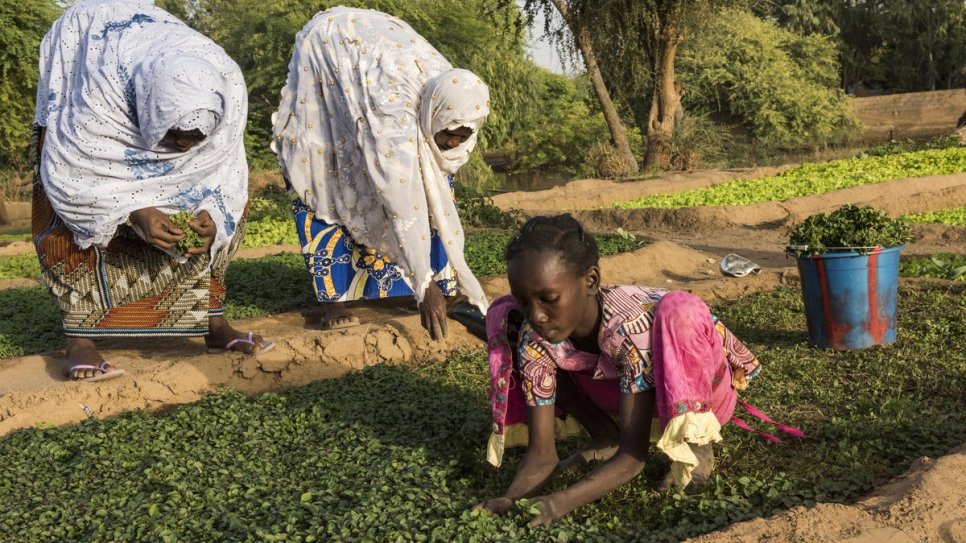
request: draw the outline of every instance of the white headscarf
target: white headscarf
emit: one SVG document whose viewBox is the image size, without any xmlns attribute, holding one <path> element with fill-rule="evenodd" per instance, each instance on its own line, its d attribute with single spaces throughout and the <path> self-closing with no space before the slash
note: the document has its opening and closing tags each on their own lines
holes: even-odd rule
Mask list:
<svg viewBox="0 0 966 543">
<path fill-rule="evenodd" d="M 247 168 L 243 137 L 247 111 L 247 92 L 240 69 L 219 46 L 146 0 L 90 0 L 76 3 L 57 20 L 43 40 L 40 50 L 41 77 L 38 89 L 35 122 L 47 128 L 41 166 L 41 178 L 54 210 L 73 232 L 79 247 L 105 246 L 132 211 L 153 206 L 170 215 L 182 209 L 194 212 L 208 211 L 218 228 L 212 254 L 231 239 L 247 202 Z M 207 137 L 185 153 L 159 144 L 167 131 L 176 126 L 200 129 Z"/>
<path fill-rule="evenodd" d="M 430 233 L 434 228 L 442 240 L 462 292 L 485 313 L 487 303 L 482 289 L 465 262 L 464 237 L 447 177 L 468 161 L 479 131 L 489 112 L 489 94 L 486 85 L 473 73 L 453 68 L 435 49 L 403 21 L 378 11 L 337 8 L 318 13 L 298 34 L 286 84 L 274 123 L 274 145 L 283 171 L 300 197 L 324 221 L 344 225 L 356 241 L 375 249 L 398 264 L 420 302 L 433 276 L 430 261 Z M 440 151 L 433 138 L 441 129 L 461 126 L 473 129 L 473 135 L 456 149 Z"/>
</svg>

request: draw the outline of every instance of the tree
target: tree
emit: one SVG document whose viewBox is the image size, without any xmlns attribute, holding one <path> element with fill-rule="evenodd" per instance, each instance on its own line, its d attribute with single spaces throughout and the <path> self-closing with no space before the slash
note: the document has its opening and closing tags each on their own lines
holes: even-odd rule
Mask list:
<svg viewBox="0 0 966 543">
<path fill-rule="evenodd" d="M 602 82 L 606 82 L 607 101 L 616 94 L 644 128 L 647 139 L 647 148 L 644 158 L 644 169 L 665 168 L 669 165 L 671 141 L 681 103 L 682 89 L 675 80 L 675 62 L 678 50 L 695 25 L 725 6 L 746 4 L 745 0 L 566 0 L 526 0 L 523 11 L 532 16 L 540 7 L 566 5 L 571 15 L 570 27 L 585 31 L 583 37 L 577 32 L 572 33 L 570 50 L 592 50 L 595 54 L 595 64 L 600 69 Z M 602 100 L 602 106 L 613 133 L 615 124 L 607 113 L 607 105 Z M 561 33 L 557 31 L 552 34 L 562 43 Z M 606 95 L 595 86 L 598 96 Z M 580 44 L 589 41 L 590 47 Z"/>
<path fill-rule="evenodd" d="M 38 53 L 41 40 L 58 15 L 60 10 L 53 0 L 24 0 L 17 2 L 0 2 L 0 110 L 3 114 L 0 118 L 0 167 L 22 169 L 28 162 L 28 149 L 38 81 Z"/>
<path fill-rule="evenodd" d="M 773 18 L 782 26 L 803 34 L 818 33 L 836 38 L 840 57 L 842 88 L 850 88 L 860 84 L 894 92 L 926 91 L 956 87 L 957 70 L 966 63 L 966 3 L 961 0 L 833 0 L 775 0 L 760 6 L 759 13 Z"/>
<path fill-rule="evenodd" d="M 571 52 L 579 51 L 580 55 L 584 62 L 591 85 L 607 123 L 613 143 L 631 173 L 639 172 L 639 167 L 630 146 L 616 107 L 605 82 L 598 62 L 595 43 L 595 18 L 598 12 L 584 0 L 525 0 L 523 10 L 529 20 L 533 19 L 536 14 L 542 11 L 545 16 L 548 34 L 554 37 L 558 43 Z M 569 35 L 560 28 L 553 28 L 551 10 L 555 10 L 561 16 L 572 39 L 569 43 L 563 37 Z M 503 0 L 503 5 L 508 4 L 510 0 Z"/>
</svg>

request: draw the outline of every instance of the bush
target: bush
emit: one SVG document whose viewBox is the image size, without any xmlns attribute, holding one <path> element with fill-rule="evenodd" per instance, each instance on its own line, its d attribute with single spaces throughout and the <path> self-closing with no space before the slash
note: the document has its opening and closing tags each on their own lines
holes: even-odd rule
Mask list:
<svg viewBox="0 0 966 543">
<path fill-rule="evenodd" d="M 591 145 L 587 153 L 587 163 L 588 173 L 596 178 L 605 179 L 617 179 L 625 177 L 632 173 L 630 166 L 615 146 L 608 143 L 597 142 Z"/>
<path fill-rule="evenodd" d="M 724 148 L 723 143 L 727 138 L 727 130 L 725 126 L 714 123 L 707 115 L 687 115 L 682 118 L 680 123 L 676 125 L 670 142 L 670 159 L 672 168 L 676 170 L 690 171 L 702 167 L 706 162 L 716 160 L 722 153 Z"/>
<path fill-rule="evenodd" d="M 725 9 L 709 20 L 683 44 L 679 61 L 679 75 L 686 92 L 683 99 L 687 109 L 722 113 L 740 120 L 760 143 L 768 146 L 803 147 L 845 140 L 857 132 L 859 124 L 849 108 L 845 94 L 838 87 L 838 63 L 835 43 L 829 38 L 815 34 L 803 36 L 782 28 L 776 24 L 739 9 Z"/>
</svg>

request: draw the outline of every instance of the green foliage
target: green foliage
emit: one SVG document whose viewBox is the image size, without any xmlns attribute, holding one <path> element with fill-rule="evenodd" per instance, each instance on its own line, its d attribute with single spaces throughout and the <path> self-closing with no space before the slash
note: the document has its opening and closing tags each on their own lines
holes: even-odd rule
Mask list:
<svg viewBox="0 0 966 543">
<path fill-rule="evenodd" d="M 946 149 L 963 147 L 958 137 L 952 134 L 945 134 L 930 139 L 924 142 L 909 139 L 893 140 L 885 143 L 877 144 L 863 150 L 858 156 L 861 158 L 868 156 L 882 156 L 917 151 L 935 149 Z"/>
<path fill-rule="evenodd" d="M 670 160 L 673 169 L 689 171 L 699 168 L 721 156 L 724 150 L 724 143 L 728 138 L 725 127 L 712 121 L 708 115 L 684 115 L 681 120 L 680 124 L 676 125 L 670 143 Z"/>
<path fill-rule="evenodd" d="M 302 254 L 284 253 L 255 259 L 240 259 L 233 262 L 226 273 L 225 284 L 227 290 L 225 317 L 230 320 L 275 314 L 312 305 L 316 300 Z"/>
<path fill-rule="evenodd" d="M 45 287 L 21 287 L 9 289 L 0 290 L 0 358 L 6 358 L 25 355 L 59 348 L 63 346 L 64 340 L 59 312 Z"/>
<path fill-rule="evenodd" d="M 471 233 L 467 235 L 465 254 L 467 262 L 474 274 L 478 276 L 488 276 L 506 273 L 505 248 L 516 232 L 503 232 L 483 232 Z M 618 234 L 599 234 L 595 236 L 601 256 L 616 254 L 633 250 L 640 246 L 641 242 L 632 235 L 624 233 L 624 235 Z"/>
<path fill-rule="evenodd" d="M 504 211 L 494 205 L 491 198 L 470 186 L 455 184 L 455 191 L 457 206 L 460 220 L 464 228 L 470 227 L 483 228 L 514 228 L 520 225 L 524 220 L 523 214 L 516 210 Z"/>
<path fill-rule="evenodd" d="M 888 0 L 877 2 L 857 2 L 846 0 L 776 0 L 754 4 L 764 16 L 774 18 L 780 25 L 802 34 L 818 33 L 835 38 L 842 64 L 841 79 L 846 88 L 861 85 L 893 92 L 903 92 L 936 90 L 961 86 L 959 70 L 966 62 L 966 6 L 960 0 Z"/>
<path fill-rule="evenodd" d="M 39 277 L 41 272 L 38 257 L 35 253 L 31 252 L 26 254 L 5 256 L 0 256 L 0 279 Z"/>
<path fill-rule="evenodd" d="M 881 88 L 896 92 L 923 91 L 962 87 L 959 71 L 966 63 L 966 5 L 958 0 L 890 0 L 883 2 L 851 2 L 840 0 L 835 2 L 834 17 L 840 32 L 840 48 L 843 65 L 843 83 L 849 87 L 861 83 L 870 88 Z"/>
<path fill-rule="evenodd" d="M 762 144 L 783 147 L 801 147 L 843 140 L 856 132 L 858 123 L 851 112 L 843 92 L 838 89 L 836 50 L 832 40 L 819 35 L 802 36 L 781 28 L 774 23 L 760 19 L 747 11 L 725 9 L 705 24 L 692 40 L 686 42 L 681 54 L 681 79 L 686 90 L 684 100 L 687 107 L 722 113 L 737 118 Z"/>
<path fill-rule="evenodd" d="M 292 209 L 292 200 L 284 188 L 273 185 L 266 185 L 248 200 L 248 215 L 243 243 L 243 247 L 258 247 L 287 244 L 299 244 L 299 239 L 296 231 Z"/>
<path fill-rule="evenodd" d="M 924 277 L 962 281 L 966 280 L 966 256 L 951 254 L 937 254 L 929 256 L 911 256 L 900 261 L 899 270 L 900 275 L 904 277 Z"/>
<path fill-rule="evenodd" d="M 528 529 L 533 503 L 521 502 L 502 518 L 468 510 L 474 503 L 500 494 L 508 485 L 521 458 L 520 450 L 509 450 L 503 467 L 496 471 L 484 463 L 483 451 L 490 426 L 485 352 L 462 352 L 443 362 L 416 367 L 376 366 L 345 377 L 255 397 L 227 391 L 158 415 L 136 411 L 105 420 L 89 420 L 71 427 L 22 430 L 0 440 L 0 538 L 12 541 L 215 541 L 632 541 L 676 541 L 795 506 L 853 500 L 884 478 L 899 474 L 920 456 L 940 456 L 966 439 L 966 415 L 960 407 L 966 380 L 965 288 L 926 287 L 902 291 L 898 340 L 891 348 L 840 352 L 808 348 L 800 292 L 783 288 L 713 308 L 764 362 L 766 368 L 743 397 L 779 420 L 802 426 L 809 440 L 773 445 L 729 424 L 723 429 L 724 443 L 716 449 L 718 473 L 705 488 L 693 495 L 655 491 L 668 462 L 654 453 L 643 475 L 546 529 Z M 559 490 L 584 473 L 552 481 L 549 491 Z M 561 455 L 574 451 L 579 441 L 560 443 Z"/>
<path fill-rule="evenodd" d="M 820 213 L 809 216 L 791 230 L 789 251 L 800 256 L 804 254 L 821 254 L 828 251 L 843 250 L 851 250 L 863 254 L 876 247 L 895 247 L 913 239 L 910 225 L 901 219 L 893 219 L 883 212 L 868 206 L 859 206 L 847 204 L 828 214 Z"/>
<path fill-rule="evenodd" d="M 178 228 L 184 232 L 185 236 L 177 245 L 178 249 L 182 254 L 191 248 L 201 247 L 205 245 L 205 238 L 196 232 L 189 226 L 189 222 L 195 218 L 195 215 L 188 211 L 181 211 L 168 217 L 171 222 Z"/>
<path fill-rule="evenodd" d="M 598 106 L 591 96 L 589 85 L 585 77 L 570 78 L 539 69 L 534 75 L 540 87 L 539 94 L 536 98 L 535 113 L 524 128 L 514 134 L 507 149 L 512 154 L 511 171 L 520 172 L 551 169 L 563 175 L 576 176 L 585 175 L 592 172 L 592 165 L 588 163 L 588 152 L 594 144 L 607 145 L 610 149 L 610 132 Z M 636 130 L 628 129 L 627 134 L 631 148 L 640 152 L 643 148 L 642 138 Z"/>
<path fill-rule="evenodd" d="M 614 207 L 628 209 L 654 207 L 659 208 L 674 208 L 704 205 L 747 205 L 770 201 L 784 201 L 792 198 L 907 177 L 919 177 L 962 172 L 966 170 L 966 148 L 958 147 L 874 157 L 856 158 L 803 165 L 769 177 L 731 181 L 705 188 L 670 194 L 656 195 L 627 202 L 617 203 Z"/>
<path fill-rule="evenodd" d="M 914 213 L 903 216 L 904 219 L 912 223 L 937 223 L 958 226 L 966 226 L 966 206 L 962 207 L 954 208 L 930 212 Z"/>
<path fill-rule="evenodd" d="M 24 0 L 0 2 L 0 111 L 4 112 L 0 118 L 0 168 L 25 169 L 29 160 L 28 148 L 38 82 L 38 50 L 43 37 L 61 10 L 54 0 Z"/>
</svg>

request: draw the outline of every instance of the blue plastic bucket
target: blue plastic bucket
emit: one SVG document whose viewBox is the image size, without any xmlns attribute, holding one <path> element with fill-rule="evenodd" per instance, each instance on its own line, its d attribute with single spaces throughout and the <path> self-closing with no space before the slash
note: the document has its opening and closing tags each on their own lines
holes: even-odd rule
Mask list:
<svg viewBox="0 0 966 543">
<path fill-rule="evenodd" d="M 874 346 L 893 343 L 896 338 L 896 317 L 899 253 L 904 245 L 883 249 L 876 249 L 865 255 L 849 252 L 802 256 L 796 259 L 800 275 L 810 344 L 838 350 L 862 349 Z"/>
</svg>

